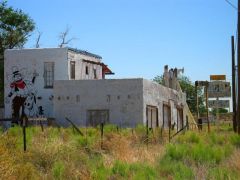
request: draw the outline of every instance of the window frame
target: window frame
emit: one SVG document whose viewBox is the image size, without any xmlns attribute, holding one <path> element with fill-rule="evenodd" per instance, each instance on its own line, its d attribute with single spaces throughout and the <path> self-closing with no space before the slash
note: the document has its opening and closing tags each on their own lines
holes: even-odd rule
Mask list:
<svg viewBox="0 0 240 180">
<path fill-rule="evenodd" d="M 85 74 L 88 75 L 89 75 L 89 68 L 86 64 L 85 69 Z"/>
<path fill-rule="evenodd" d="M 70 61 L 70 79 L 75 80 L 76 78 L 76 62 L 74 61 Z"/>
<path fill-rule="evenodd" d="M 49 89 L 53 88 L 54 80 L 54 75 L 55 63 L 53 62 L 44 62 L 44 88 Z"/>
</svg>

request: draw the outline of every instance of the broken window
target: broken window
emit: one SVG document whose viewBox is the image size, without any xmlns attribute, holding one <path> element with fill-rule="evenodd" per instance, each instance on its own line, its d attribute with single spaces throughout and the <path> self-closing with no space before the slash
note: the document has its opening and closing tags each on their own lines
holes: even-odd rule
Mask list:
<svg viewBox="0 0 240 180">
<path fill-rule="evenodd" d="M 94 73 L 94 79 L 97 79 L 97 71 L 94 67 L 93 71 Z"/>
<path fill-rule="evenodd" d="M 165 128 L 169 128 L 171 125 L 171 109 L 169 105 L 165 104 L 163 104 L 163 127 Z"/>
<path fill-rule="evenodd" d="M 44 62 L 44 87 L 47 88 L 53 88 L 54 76 L 54 62 Z"/>
<path fill-rule="evenodd" d="M 75 61 L 71 61 L 70 64 L 70 71 L 71 79 L 75 79 Z"/>
<path fill-rule="evenodd" d="M 85 72 L 87 76 L 89 74 L 89 70 L 87 65 L 85 68 Z"/>
<path fill-rule="evenodd" d="M 183 128 L 183 109 L 181 108 L 177 108 L 177 129 L 179 130 Z"/>
<path fill-rule="evenodd" d="M 106 124 L 109 123 L 109 110 L 88 110 L 87 113 L 87 124 L 91 126 L 95 127 L 101 124 L 102 123 Z"/>
<path fill-rule="evenodd" d="M 148 105 L 146 109 L 146 113 L 147 121 L 148 128 L 153 128 L 158 127 L 158 108 L 154 106 L 150 106 Z"/>
</svg>

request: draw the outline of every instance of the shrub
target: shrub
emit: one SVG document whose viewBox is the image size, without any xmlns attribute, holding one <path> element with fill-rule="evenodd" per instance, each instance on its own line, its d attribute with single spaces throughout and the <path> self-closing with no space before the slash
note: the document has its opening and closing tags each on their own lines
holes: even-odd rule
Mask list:
<svg viewBox="0 0 240 180">
<path fill-rule="evenodd" d="M 240 136 L 236 134 L 232 135 L 230 138 L 230 142 L 235 146 L 239 148 L 240 148 Z"/>
<path fill-rule="evenodd" d="M 197 136 L 197 133 L 189 131 L 185 133 L 185 134 L 178 137 L 177 141 L 181 143 L 198 143 L 200 142 L 200 138 L 198 134 Z"/>
<path fill-rule="evenodd" d="M 210 179 L 238 179 L 238 177 L 237 173 L 229 169 L 221 167 L 215 167 L 217 168 L 210 169 L 208 172 L 207 178 Z"/>
<path fill-rule="evenodd" d="M 174 160 L 168 157 L 164 157 L 164 158 L 160 160 L 158 167 L 158 169 L 160 173 L 160 177 L 169 177 L 169 176 L 173 178 L 174 179 L 194 179 L 194 175 L 192 169 L 187 166 L 182 162 Z M 171 179 L 170 177 L 169 179 Z"/>
<path fill-rule="evenodd" d="M 169 144 L 169 146 L 168 144 L 166 148 L 166 152 L 165 156 L 171 158 L 169 159 L 177 160 L 181 160 L 185 158 L 188 154 L 189 148 L 187 145 L 182 144 L 178 144 L 172 145 L 174 144 Z"/>
<path fill-rule="evenodd" d="M 117 126 L 112 124 L 105 124 L 104 127 L 103 131 L 105 132 L 103 133 L 116 132 L 117 132 Z M 101 127 L 102 126 L 98 126 L 99 132 Z"/>
<path fill-rule="evenodd" d="M 128 175 L 129 171 L 129 165 L 120 161 L 117 160 L 114 164 L 112 168 L 112 174 L 115 175 L 120 175 L 121 177 L 125 177 L 125 179 Z"/>
<path fill-rule="evenodd" d="M 152 178 L 152 180 L 157 179 L 157 175 L 156 170 L 148 165 L 144 164 L 136 163 L 132 164 L 130 164 L 129 170 L 131 178 L 131 179 L 138 180 L 142 180 L 147 179 L 151 180 Z"/>
<path fill-rule="evenodd" d="M 92 171 L 92 175 L 91 175 L 93 179 L 102 180 L 104 180 L 109 179 L 111 172 L 112 171 L 108 168 L 107 168 L 103 165 L 99 167 Z"/>
<path fill-rule="evenodd" d="M 211 144 L 214 145 L 214 144 L 223 145 L 224 144 L 226 140 L 224 135 L 220 135 L 220 134 L 217 135 L 213 132 L 212 132 L 206 137 L 209 138 Z"/>
<path fill-rule="evenodd" d="M 60 161 L 56 161 L 58 162 L 55 162 L 52 168 L 52 173 L 54 178 L 57 179 L 63 179 L 64 169 L 65 171 L 64 163 Z"/>
</svg>

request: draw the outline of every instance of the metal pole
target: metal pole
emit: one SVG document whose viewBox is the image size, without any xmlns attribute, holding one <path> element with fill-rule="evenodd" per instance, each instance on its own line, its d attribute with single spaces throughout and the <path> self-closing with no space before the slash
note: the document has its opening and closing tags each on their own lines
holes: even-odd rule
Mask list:
<svg viewBox="0 0 240 180">
<path fill-rule="evenodd" d="M 238 134 L 240 134 L 240 87 L 239 89 L 240 81 L 240 76 L 239 78 L 240 74 L 240 35 L 239 37 L 240 33 L 240 26 L 239 28 L 240 22 L 240 0 L 238 0 L 238 25 L 237 23 L 238 29 L 237 27 L 238 31 L 238 33 L 237 40 L 238 38 L 238 43 L 237 47 L 238 47 L 237 57 L 238 65 L 237 63 L 238 69 L 238 74 L 237 78 L 238 76 L 237 85 L 238 92 L 237 94 L 238 98 L 237 103 L 237 114 Z"/>
<path fill-rule="evenodd" d="M 232 95 L 233 111 L 233 118 L 232 116 L 233 124 L 233 128 L 234 132 L 237 132 L 237 127 L 236 112 L 236 83 L 235 85 L 236 81 L 235 76 L 236 76 L 235 65 L 235 51 L 234 46 L 235 48 L 234 41 L 234 36 L 231 36 L 232 53 Z"/>
</svg>

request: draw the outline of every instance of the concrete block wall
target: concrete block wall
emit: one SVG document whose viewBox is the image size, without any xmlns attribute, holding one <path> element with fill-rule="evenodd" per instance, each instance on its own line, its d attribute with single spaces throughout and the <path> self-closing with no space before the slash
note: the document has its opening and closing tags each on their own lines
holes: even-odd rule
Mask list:
<svg viewBox="0 0 240 180">
<path fill-rule="evenodd" d="M 110 80 L 82 80 L 60 81 L 56 81 L 54 85 L 54 115 L 56 119 L 61 125 L 66 126 L 68 125 L 64 118 L 67 117 L 77 124 L 77 125 L 86 126 L 87 122 L 87 110 L 101 110 L 105 109 L 109 110 L 109 119 L 110 123 L 115 124 L 124 127 L 132 127 L 138 124 L 142 124 L 143 115 L 142 111 L 143 107 L 143 86 L 142 79 L 112 79 Z"/>
<path fill-rule="evenodd" d="M 145 125 L 147 120 L 146 113 L 146 107 L 147 105 L 156 106 L 158 109 L 158 114 L 159 126 L 161 127 L 163 123 L 163 105 L 164 103 L 169 105 L 171 109 L 171 124 L 177 124 L 177 106 L 181 106 L 183 109 L 183 120 L 185 123 L 186 119 L 186 110 L 185 112 L 186 98 L 185 93 L 179 92 L 175 90 L 166 87 L 158 84 L 149 80 L 144 79 L 143 82 L 143 121 Z"/>
</svg>

